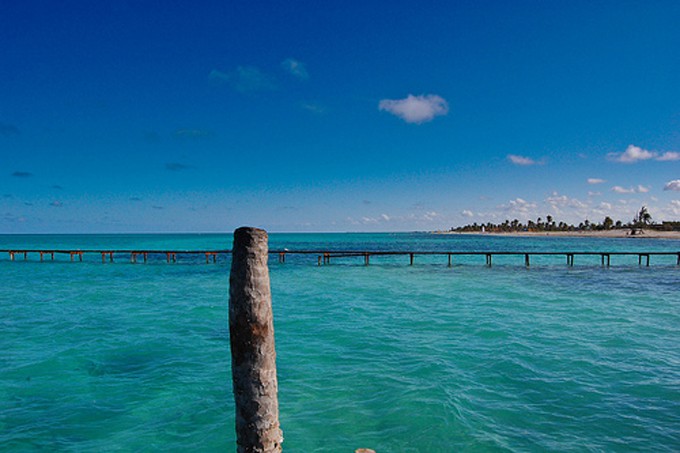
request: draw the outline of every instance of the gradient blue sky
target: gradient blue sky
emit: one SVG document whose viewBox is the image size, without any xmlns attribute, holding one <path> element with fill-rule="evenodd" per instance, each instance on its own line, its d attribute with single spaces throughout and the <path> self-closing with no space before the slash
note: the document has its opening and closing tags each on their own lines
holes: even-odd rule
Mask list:
<svg viewBox="0 0 680 453">
<path fill-rule="evenodd" d="M 601 221 L 606 214 L 626 222 L 645 204 L 656 220 L 680 220 L 680 1 L 579 1 L 361 2 L 153 1 L 9 1 L 0 15 L 0 232 L 113 232 L 226 231 L 247 223 L 276 231 L 388 231 L 440 229 L 467 223 L 553 217 L 560 222 Z"/>
</svg>

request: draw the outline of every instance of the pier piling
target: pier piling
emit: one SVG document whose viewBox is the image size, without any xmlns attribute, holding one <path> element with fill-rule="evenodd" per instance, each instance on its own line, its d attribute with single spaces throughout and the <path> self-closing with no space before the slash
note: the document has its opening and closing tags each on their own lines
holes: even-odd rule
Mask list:
<svg viewBox="0 0 680 453">
<path fill-rule="evenodd" d="M 268 237 L 265 230 L 243 227 L 234 232 L 229 296 L 229 320 L 233 386 L 236 408 L 237 452 L 281 452 L 282 433 L 278 416 L 277 382 L 275 358 L 276 358 L 270 283 L 268 268 Z"/>
</svg>

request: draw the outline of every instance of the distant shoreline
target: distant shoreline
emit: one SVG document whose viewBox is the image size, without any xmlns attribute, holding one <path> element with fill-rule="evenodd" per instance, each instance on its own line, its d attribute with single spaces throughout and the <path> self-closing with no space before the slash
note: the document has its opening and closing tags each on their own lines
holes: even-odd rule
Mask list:
<svg viewBox="0 0 680 453">
<path fill-rule="evenodd" d="M 526 231 L 510 232 L 468 232 L 446 231 L 433 231 L 432 234 L 451 235 L 477 235 L 496 236 L 519 237 L 577 237 L 600 238 L 619 238 L 642 239 L 675 239 L 680 240 L 680 231 L 670 231 L 642 230 L 642 232 L 638 232 L 634 235 L 630 235 L 630 229 L 616 229 L 612 230 L 592 231 L 538 231 L 530 232 Z"/>
</svg>

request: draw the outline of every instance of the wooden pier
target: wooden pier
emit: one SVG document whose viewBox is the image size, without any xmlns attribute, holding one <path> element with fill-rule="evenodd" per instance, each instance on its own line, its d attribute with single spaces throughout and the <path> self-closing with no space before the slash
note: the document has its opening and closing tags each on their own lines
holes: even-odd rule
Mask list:
<svg viewBox="0 0 680 453">
<path fill-rule="evenodd" d="M 270 250 L 268 254 L 278 256 L 278 263 L 285 264 L 287 255 L 318 256 L 316 261 L 319 266 L 332 264 L 330 260 L 358 258 L 367 266 L 371 263 L 371 258 L 403 256 L 409 265 L 414 266 L 417 257 L 426 257 L 441 256 L 448 267 L 452 267 L 458 257 L 483 257 L 486 266 L 491 267 L 495 257 L 518 257 L 517 261 L 529 268 L 533 257 L 550 257 L 561 256 L 565 258 L 567 266 L 574 267 L 577 258 L 598 257 L 602 267 L 611 267 L 613 257 L 637 257 L 639 266 L 650 267 L 651 257 L 676 256 L 676 265 L 680 267 L 680 251 L 579 251 L 468 251 L 422 251 L 338 250 L 334 251 L 324 250 Z M 55 255 L 69 256 L 70 261 L 83 261 L 85 255 L 101 256 L 101 263 L 114 262 L 116 258 L 128 258 L 130 263 L 149 262 L 152 256 L 157 262 L 165 258 L 166 263 L 178 263 L 178 256 L 193 257 L 195 262 L 197 257 L 204 257 L 206 264 L 218 262 L 218 256 L 231 256 L 232 250 L 104 250 L 32 249 L 0 249 L 0 255 L 8 256 L 11 262 L 19 259 L 28 260 L 30 256 L 37 256 L 42 263 L 48 257 L 55 262 Z"/>
</svg>

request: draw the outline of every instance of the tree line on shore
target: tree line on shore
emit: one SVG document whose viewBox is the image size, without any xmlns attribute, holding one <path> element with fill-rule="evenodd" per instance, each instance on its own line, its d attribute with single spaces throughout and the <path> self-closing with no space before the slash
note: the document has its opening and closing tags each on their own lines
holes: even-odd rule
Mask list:
<svg viewBox="0 0 680 453">
<path fill-rule="evenodd" d="M 624 224 L 621 220 L 614 221 L 610 216 L 606 216 L 600 223 L 592 222 L 587 219 L 577 225 L 569 224 L 562 221 L 558 222 L 550 215 L 546 215 L 545 219 L 538 217 L 536 221 L 530 220 L 525 224 L 516 219 L 512 220 L 506 219 L 503 223 L 497 224 L 490 222 L 478 224 L 477 222 L 459 227 L 452 227 L 449 231 L 458 232 L 521 232 L 525 231 L 532 232 L 567 231 L 600 231 L 616 229 L 629 229 L 633 232 L 645 228 L 660 230 L 680 230 L 680 222 L 670 222 L 654 223 L 651 215 L 646 206 L 642 206 L 632 220 Z"/>
</svg>

